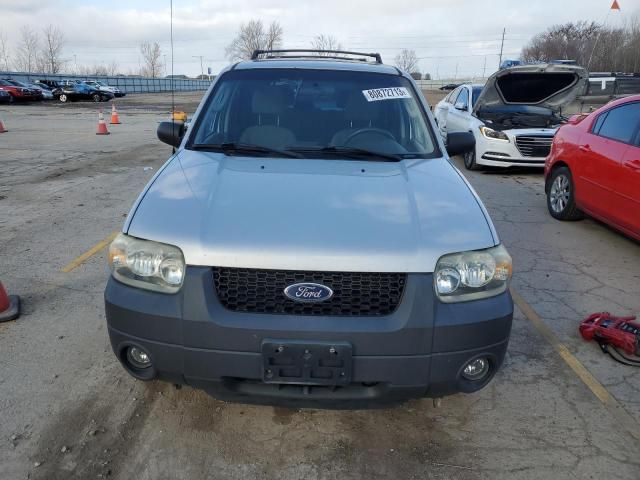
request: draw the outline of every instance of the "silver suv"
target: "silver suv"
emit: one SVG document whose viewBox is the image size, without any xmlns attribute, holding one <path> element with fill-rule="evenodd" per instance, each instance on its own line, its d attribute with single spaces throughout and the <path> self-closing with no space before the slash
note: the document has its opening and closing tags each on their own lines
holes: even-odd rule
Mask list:
<svg viewBox="0 0 640 480">
<path fill-rule="evenodd" d="M 423 96 L 409 75 L 380 61 L 380 56 L 335 52 L 257 51 L 252 59 L 233 65 L 220 74 L 203 99 L 187 132 L 179 121 L 159 124 L 158 137 L 178 149 L 138 196 L 121 233 L 110 246 L 111 275 L 105 291 L 106 317 L 113 350 L 128 372 L 143 381 L 156 378 L 205 389 L 218 397 L 237 401 L 315 406 L 351 407 L 418 397 L 477 391 L 488 383 L 502 364 L 509 339 L 513 308 L 508 288 L 512 262 L 479 198 L 449 159 Z M 473 149 L 472 134 L 453 133 L 446 139 L 450 156 Z"/>
</svg>

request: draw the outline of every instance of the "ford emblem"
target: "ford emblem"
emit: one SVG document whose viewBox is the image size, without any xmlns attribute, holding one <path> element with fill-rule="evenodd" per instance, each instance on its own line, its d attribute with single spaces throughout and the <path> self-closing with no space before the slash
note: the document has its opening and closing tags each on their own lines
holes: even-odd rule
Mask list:
<svg viewBox="0 0 640 480">
<path fill-rule="evenodd" d="M 331 299 L 334 293 L 332 289 L 324 285 L 313 283 L 298 283 L 287 286 L 284 290 L 285 296 L 294 301 L 298 302 L 309 303 L 322 302 Z"/>
</svg>

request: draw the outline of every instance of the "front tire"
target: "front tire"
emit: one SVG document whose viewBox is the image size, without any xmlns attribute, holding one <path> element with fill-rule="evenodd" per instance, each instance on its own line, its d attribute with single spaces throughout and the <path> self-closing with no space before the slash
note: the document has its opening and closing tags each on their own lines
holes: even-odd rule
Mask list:
<svg viewBox="0 0 640 480">
<path fill-rule="evenodd" d="M 472 171 L 476 171 L 480 169 L 481 168 L 476 162 L 476 151 L 475 147 L 470 151 L 465 153 L 463 157 L 464 161 L 464 165 L 466 169 Z"/>
<path fill-rule="evenodd" d="M 102 99 L 100 95 L 99 94 L 96 94 L 92 95 L 92 100 L 96 103 L 100 102 Z"/>
<path fill-rule="evenodd" d="M 570 170 L 566 167 L 561 167 L 552 171 L 549 187 L 547 194 L 547 205 L 549 212 L 553 218 L 564 221 L 572 221 L 582 219 L 582 213 L 577 207 L 575 201 L 575 187 Z"/>
<path fill-rule="evenodd" d="M 65 94 L 61 94 L 59 97 L 60 102 L 65 103 L 68 101 L 68 96 Z"/>
</svg>

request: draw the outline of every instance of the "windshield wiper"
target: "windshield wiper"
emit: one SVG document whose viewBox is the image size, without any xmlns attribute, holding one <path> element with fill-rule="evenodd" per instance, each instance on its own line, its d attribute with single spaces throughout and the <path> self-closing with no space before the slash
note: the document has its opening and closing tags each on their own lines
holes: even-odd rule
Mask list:
<svg viewBox="0 0 640 480">
<path fill-rule="evenodd" d="M 191 146 L 192 149 L 197 150 L 221 151 L 226 155 L 230 155 L 246 153 L 255 154 L 275 155 L 296 158 L 302 158 L 301 155 L 289 150 L 285 150 L 275 149 L 258 145 L 230 142 L 219 144 L 195 144 Z"/>
<path fill-rule="evenodd" d="M 398 154 L 386 153 L 351 147 L 332 146 L 329 146 L 317 149 L 312 148 L 304 149 L 295 149 L 296 152 L 313 152 L 340 155 L 347 157 L 359 159 L 365 159 L 371 161 L 399 161 L 404 158 L 402 154 Z"/>
</svg>

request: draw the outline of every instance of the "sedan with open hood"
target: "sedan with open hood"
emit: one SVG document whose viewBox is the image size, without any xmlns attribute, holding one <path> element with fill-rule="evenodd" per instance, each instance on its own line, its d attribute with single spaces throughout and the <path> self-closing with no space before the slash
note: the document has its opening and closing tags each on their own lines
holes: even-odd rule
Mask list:
<svg viewBox="0 0 640 480">
<path fill-rule="evenodd" d="M 521 166 L 544 167 L 545 159 L 549 153 L 554 134 L 559 126 L 566 121 L 567 117 L 579 110 L 578 98 L 587 88 L 588 74 L 582 67 L 569 65 L 544 64 L 519 66 L 501 70 L 492 75 L 476 99 L 464 91 L 467 86 L 463 85 L 439 103 L 434 110 L 440 133 L 444 139 L 449 132 L 472 132 L 476 141 L 476 147 L 464 155 L 465 168 L 472 170 L 484 166 L 502 167 Z"/>
</svg>

